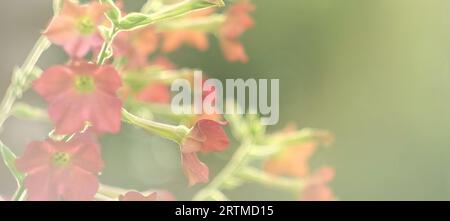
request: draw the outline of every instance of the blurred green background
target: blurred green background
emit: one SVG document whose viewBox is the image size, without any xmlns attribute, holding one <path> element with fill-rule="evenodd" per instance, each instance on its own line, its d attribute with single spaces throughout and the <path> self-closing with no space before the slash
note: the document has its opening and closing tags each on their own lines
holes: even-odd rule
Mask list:
<svg viewBox="0 0 450 221">
<path fill-rule="evenodd" d="M 293 121 L 302 127 L 311 127 L 328 129 L 336 134 L 336 143 L 330 148 L 320 150 L 313 159 L 314 168 L 324 164 L 336 167 L 337 175 L 331 186 L 340 200 L 450 200 L 450 63 L 450 0 L 348 0 L 344 1 L 328 0 L 253 0 L 258 8 L 254 14 L 257 25 L 242 38 L 252 62 L 246 64 L 231 64 L 224 61 L 216 40 L 212 39 L 212 48 L 205 54 L 186 48 L 170 56 L 181 66 L 201 68 L 215 78 L 279 78 L 281 85 L 281 122 L 269 130 L 274 131 Z M 168 147 L 163 140 L 147 136 L 139 130 L 125 127 L 126 136 L 103 138 L 103 148 L 107 167 L 102 176 L 103 182 L 141 190 L 151 187 L 168 189 L 176 193 L 179 199 L 189 199 L 192 194 L 201 187 L 187 188 L 180 168 L 177 149 Z M 3 95 L 9 81 L 13 67 L 21 63 L 51 17 L 51 0 L 17 0 L 3 2 L 0 16 L 1 28 L 0 91 Z M 10 119 L 0 137 L 7 144 L 20 153 L 30 140 L 44 138 L 51 126 Z M 287 200 L 295 199 L 287 194 L 253 185 L 240 188 L 229 194 L 232 199 L 247 200 Z M 212 154 L 203 159 L 211 166 L 213 176 L 222 167 L 234 149 L 222 154 Z M 42 57 L 40 64 L 43 68 L 64 61 L 64 56 L 60 49 L 54 47 Z M 2 165 L 0 169 L 0 189 L 3 194 L 11 192 L 14 184 Z M 42 99 L 30 92 L 25 98 L 32 104 L 42 104 Z M 137 8 L 143 1 L 127 0 L 126 4 L 135 4 Z"/>
</svg>

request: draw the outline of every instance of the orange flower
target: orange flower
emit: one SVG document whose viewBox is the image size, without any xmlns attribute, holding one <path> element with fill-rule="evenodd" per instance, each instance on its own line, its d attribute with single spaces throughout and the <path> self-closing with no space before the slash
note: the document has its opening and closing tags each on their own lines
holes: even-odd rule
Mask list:
<svg viewBox="0 0 450 221">
<path fill-rule="evenodd" d="M 243 45 L 239 42 L 234 40 L 230 40 L 226 38 L 222 38 L 221 41 L 221 45 L 225 57 L 228 61 L 233 62 L 239 61 L 243 63 L 247 63 L 249 59 L 246 53 Z"/>
<path fill-rule="evenodd" d="M 230 7 L 226 14 L 227 14 L 227 18 L 219 33 L 219 38 L 221 42 L 221 46 L 225 56 L 227 60 L 233 62 L 235 61 L 248 62 L 248 57 L 242 44 L 237 39 L 248 29 L 254 26 L 254 22 L 249 13 L 255 10 L 254 5 L 249 1 L 243 1 L 237 3 Z"/>
<path fill-rule="evenodd" d="M 161 49 L 165 52 L 172 52 L 176 50 L 184 44 L 188 45 L 202 51 L 208 49 L 209 43 L 207 33 L 200 31 L 186 29 L 182 30 L 170 31 L 163 33 L 164 41 Z M 213 12 L 213 10 L 208 9 L 202 10 L 192 13 L 184 19 L 188 20 L 195 20 L 195 19 L 207 16 Z"/>
<path fill-rule="evenodd" d="M 318 143 L 314 142 L 308 142 L 310 143 L 303 144 L 293 147 L 291 147 L 276 156 L 272 159 L 268 160 L 265 164 L 265 170 L 270 173 L 276 175 L 285 175 L 299 177 L 306 177 L 309 173 L 309 160 L 312 155 L 316 149 Z"/>
<path fill-rule="evenodd" d="M 186 44 L 199 50 L 204 51 L 209 47 L 208 38 L 206 34 L 202 32 L 190 30 L 182 30 L 178 31 L 174 31 L 163 33 L 165 40 L 162 46 L 162 50 L 165 52 L 172 52 L 179 48 L 182 44 Z"/>
<path fill-rule="evenodd" d="M 147 27 L 128 32 L 124 32 L 120 33 L 115 39 L 113 44 L 114 56 L 126 58 L 128 63 L 128 67 L 137 68 L 145 66 L 147 61 L 148 56 L 154 52 L 157 48 L 159 39 L 153 27 Z"/>
</svg>

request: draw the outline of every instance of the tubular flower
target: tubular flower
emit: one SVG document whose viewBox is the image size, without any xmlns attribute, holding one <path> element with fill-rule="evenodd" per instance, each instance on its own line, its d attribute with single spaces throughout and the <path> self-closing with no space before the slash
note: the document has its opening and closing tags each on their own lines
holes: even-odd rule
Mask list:
<svg viewBox="0 0 450 221">
<path fill-rule="evenodd" d="M 197 122 L 186 137 L 183 140 L 181 149 L 182 155 L 182 165 L 185 173 L 189 181 L 189 185 L 191 186 L 197 183 L 204 183 L 208 181 L 209 173 L 208 167 L 198 159 L 197 152 L 210 152 L 223 151 L 227 149 L 229 144 L 229 140 L 225 132 L 222 127 L 225 123 L 204 119 Z"/>
<path fill-rule="evenodd" d="M 248 13 L 254 11 L 255 7 L 248 1 L 243 1 L 235 4 L 227 11 L 227 18 L 221 29 L 219 33 L 219 37 L 221 44 L 222 49 L 224 53 L 226 59 L 231 62 L 239 61 L 244 63 L 248 61 L 248 57 L 242 44 L 238 40 L 241 35 L 248 29 L 254 26 L 254 22 Z"/>
<path fill-rule="evenodd" d="M 61 12 L 53 18 L 48 27 L 43 34 L 53 43 L 63 47 L 67 54 L 68 54 L 72 57 L 80 58 L 85 56 L 89 51 L 91 49 L 99 47 L 104 42 L 97 27 L 105 21 L 104 13 L 109 9 L 106 6 L 96 2 L 92 2 L 84 5 L 79 5 L 67 0 L 65 0 Z"/>
<path fill-rule="evenodd" d="M 116 133 L 120 130 L 121 122 L 121 111 L 122 103 L 116 93 L 122 84 L 119 74 L 111 65 L 106 65 L 100 66 L 84 61 L 75 61 L 67 65 L 60 65 L 52 67 L 46 70 L 39 79 L 34 82 L 33 86 L 34 90 L 44 98 L 49 104 L 48 112 L 51 119 L 55 124 L 55 132 L 58 134 L 69 134 L 79 132 L 89 123 L 95 132 L 102 133 L 107 132 L 112 133 Z"/>
<path fill-rule="evenodd" d="M 97 143 L 91 138 L 86 135 L 79 135 L 68 142 L 57 142 L 49 139 L 49 140 L 38 142 L 32 142 L 27 148 L 23 156 L 19 158 L 16 162 L 17 167 L 20 172 L 26 173 L 24 184 L 27 189 L 27 200 L 34 201 L 53 200 L 66 200 L 71 201 L 92 200 L 98 189 L 99 185 L 97 176 L 101 171 L 103 167 L 103 163 Z"/>
</svg>

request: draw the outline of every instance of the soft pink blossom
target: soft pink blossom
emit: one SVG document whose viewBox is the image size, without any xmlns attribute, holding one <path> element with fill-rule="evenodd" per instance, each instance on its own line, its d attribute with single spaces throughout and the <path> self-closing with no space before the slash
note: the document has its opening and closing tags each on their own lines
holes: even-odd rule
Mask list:
<svg viewBox="0 0 450 221">
<path fill-rule="evenodd" d="M 119 74 L 112 65 L 105 65 L 101 66 L 83 61 L 74 61 L 67 65 L 59 65 L 51 67 L 45 71 L 39 79 L 34 82 L 33 86 L 34 90 L 44 98 L 49 104 L 48 110 L 50 118 L 55 124 L 56 134 L 69 134 L 81 131 L 88 122 L 96 132 L 101 133 L 107 132 L 116 133 L 120 130 L 121 122 L 121 111 L 122 103 L 116 93 L 122 84 Z"/>
<path fill-rule="evenodd" d="M 80 58 L 86 55 L 90 49 L 96 48 L 104 42 L 102 38 L 97 27 L 104 22 L 105 18 L 104 14 L 108 8 L 104 5 L 97 2 L 93 2 L 83 5 L 79 5 L 72 2 L 73 1 L 66 0 L 60 13 L 54 17 L 43 34 L 53 43 L 63 47 L 67 54 L 68 54 L 72 57 Z"/>
<path fill-rule="evenodd" d="M 24 184 L 27 190 L 27 200 L 34 201 L 44 201 L 66 200 L 71 201 L 92 200 L 98 189 L 99 185 L 97 176 L 101 171 L 103 167 L 103 162 L 101 158 L 99 146 L 87 133 L 83 135 L 78 135 L 68 142 L 57 142 L 49 139 L 45 141 L 36 141 L 31 143 L 27 148 L 25 152 L 16 162 L 18 170 L 26 174 Z"/>
</svg>

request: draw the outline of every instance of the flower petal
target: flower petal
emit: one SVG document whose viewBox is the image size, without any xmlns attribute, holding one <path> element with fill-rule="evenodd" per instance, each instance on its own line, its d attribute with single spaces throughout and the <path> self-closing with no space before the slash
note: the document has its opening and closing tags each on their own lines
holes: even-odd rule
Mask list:
<svg viewBox="0 0 450 221">
<path fill-rule="evenodd" d="M 195 154 L 197 153 L 190 153 L 186 154 L 182 154 L 182 164 L 184 172 L 187 177 L 189 182 L 189 186 L 192 186 L 198 183 L 204 183 L 208 182 L 209 178 L 209 169 L 204 163 L 199 160 L 197 155 Z"/>
</svg>

